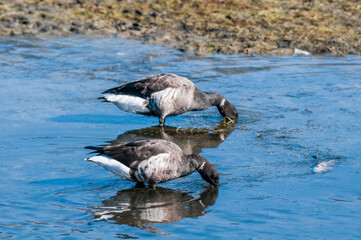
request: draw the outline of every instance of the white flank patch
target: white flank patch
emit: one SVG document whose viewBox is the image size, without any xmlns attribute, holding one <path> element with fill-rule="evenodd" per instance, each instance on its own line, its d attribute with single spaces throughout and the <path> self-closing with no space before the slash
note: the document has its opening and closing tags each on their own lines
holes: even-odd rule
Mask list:
<svg viewBox="0 0 361 240">
<path fill-rule="evenodd" d="M 333 160 L 326 162 L 321 162 L 317 164 L 318 165 L 314 167 L 313 171 L 316 173 L 323 173 L 327 171 L 331 170 L 332 167 L 331 166 L 335 164 L 335 161 Z"/>
<path fill-rule="evenodd" d="M 147 100 L 146 100 L 142 98 L 133 96 L 117 94 L 107 94 L 103 96 L 108 100 L 108 101 L 113 103 L 118 107 L 124 111 L 134 113 L 148 113 L 151 111 L 146 107 L 147 105 Z"/>
<path fill-rule="evenodd" d="M 135 174 L 135 178 L 136 177 L 138 181 L 145 182 L 145 181 L 144 177 L 142 173 L 144 173 L 145 177 L 148 178 L 154 174 L 157 174 L 158 171 L 170 167 L 169 165 L 168 156 L 171 154 L 167 153 L 163 153 L 155 156 L 150 157 L 148 160 L 144 161 L 141 162 L 138 167 L 138 174 Z"/>
<path fill-rule="evenodd" d="M 173 219 L 177 216 L 174 216 L 174 212 L 169 209 L 168 206 L 152 207 L 154 206 L 147 208 L 143 209 L 140 214 L 140 218 L 147 221 L 163 223 L 165 221 L 172 219 Z"/>
<path fill-rule="evenodd" d="M 169 87 L 161 91 L 153 93 L 151 96 L 150 103 L 151 107 L 156 111 L 159 109 L 162 104 L 164 104 L 168 106 L 173 105 L 175 98 L 176 100 L 180 92 L 179 89 Z"/>
<path fill-rule="evenodd" d="M 118 176 L 123 179 L 127 180 L 131 180 L 131 178 L 129 172 L 130 168 L 126 166 L 118 161 L 104 155 L 99 155 L 101 156 L 95 156 L 88 159 L 84 159 L 87 161 L 90 161 L 95 163 L 101 166 L 108 171 Z"/>
</svg>

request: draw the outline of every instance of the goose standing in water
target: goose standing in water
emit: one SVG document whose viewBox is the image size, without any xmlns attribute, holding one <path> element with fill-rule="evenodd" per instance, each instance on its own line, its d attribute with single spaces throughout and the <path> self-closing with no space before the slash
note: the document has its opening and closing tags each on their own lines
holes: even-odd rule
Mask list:
<svg viewBox="0 0 361 240">
<path fill-rule="evenodd" d="M 159 117 L 159 125 L 164 126 L 166 116 L 175 116 L 190 111 L 204 110 L 212 106 L 216 106 L 223 117 L 228 117 L 233 120 L 238 119 L 238 113 L 234 106 L 230 103 L 220 94 L 211 92 L 204 92 L 198 89 L 193 82 L 185 78 L 175 74 L 168 73 L 164 74 L 152 75 L 136 81 L 114 88 L 101 92 L 105 95 L 99 99 L 111 102 L 124 111 L 151 116 L 155 116 Z"/>
<path fill-rule="evenodd" d="M 215 166 L 210 163 L 202 156 L 194 154 L 188 155 L 184 154 L 180 147 L 174 143 L 161 139 L 148 139 L 135 141 L 122 145 L 117 145 L 102 147 L 96 147 L 88 146 L 87 149 L 95 150 L 98 155 L 84 160 L 93 162 L 101 166 L 107 170 L 123 179 L 139 183 L 145 183 L 152 187 L 159 183 L 165 182 L 170 180 L 189 175 L 197 170 L 205 181 L 214 186 L 219 185 L 219 175 Z"/>
</svg>

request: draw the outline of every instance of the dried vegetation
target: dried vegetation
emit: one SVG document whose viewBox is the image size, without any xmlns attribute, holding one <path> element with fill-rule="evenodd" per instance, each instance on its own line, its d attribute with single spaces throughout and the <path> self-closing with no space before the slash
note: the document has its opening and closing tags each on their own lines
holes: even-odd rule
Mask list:
<svg viewBox="0 0 361 240">
<path fill-rule="evenodd" d="M 231 54 L 237 53 L 250 54 L 254 53 L 272 55 L 292 54 L 294 48 L 305 50 L 315 54 L 337 54 L 341 55 L 354 54 L 361 55 L 361 1 L 330 0 L 282 1 L 260 0 L 256 1 L 246 0 L 142 0 L 136 1 L 126 0 L 3 0 L 0 3 L 0 35 L 55 35 L 88 34 L 113 35 L 121 37 L 144 40 L 151 43 L 167 45 L 185 51 L 205 55 L 218 53 Z"/>
</svg>

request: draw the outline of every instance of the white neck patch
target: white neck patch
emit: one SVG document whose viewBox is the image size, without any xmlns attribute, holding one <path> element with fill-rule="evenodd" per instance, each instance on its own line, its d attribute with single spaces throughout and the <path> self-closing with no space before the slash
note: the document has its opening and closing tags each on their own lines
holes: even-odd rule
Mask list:
<svg viewBox="0 0 361 240">
<path fill-rule="evenodd" d="M 203 164 L 197 169 L 199 170 L 203 170 L 203 168 L 206 162 L 201 163 Z"/>
<path fill-rule="evenodd" d="M 223 107 L 225 103 L 225 99 L 223 99 L 220 104 L 221 107 Z"/>
</svg>

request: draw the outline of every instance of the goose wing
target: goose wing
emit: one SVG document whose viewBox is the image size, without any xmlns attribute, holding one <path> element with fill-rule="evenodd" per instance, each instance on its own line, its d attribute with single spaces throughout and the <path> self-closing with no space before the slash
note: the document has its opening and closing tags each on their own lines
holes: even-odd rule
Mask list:
<svg viewBox="0 0 361 240">
<path fill-rule="evenodd" d="M 123 94 L 140 97 L 145 98 L 150 97 L 152 93 L 158 92 L 164 90 L 168 88 L 177 88 L 181 87 L 190 88 L 195 85 L 188 79 L 175 74 L 168 73 L 166 74 L 162 74 L 152 75 L 142 79 L 114 88 L 104 91 L 103 93 Z"/>
<path fill-rule="evenodd" d="M 152 157 L 160 154 L 167 153 L 181 153 L 182 151 L 177 145 L 171 142 L 160 139 L 149 139 L 145 140 L 138 140 L 122 145 L 114 145 L 103 147 L 85 147 L 91 149 L 100 154 L 105 154 L 111 158 L 116 160 L 120 162 L 126 166 L 131 168 L 136 167 L 139 163 Z"/>
</svg>

